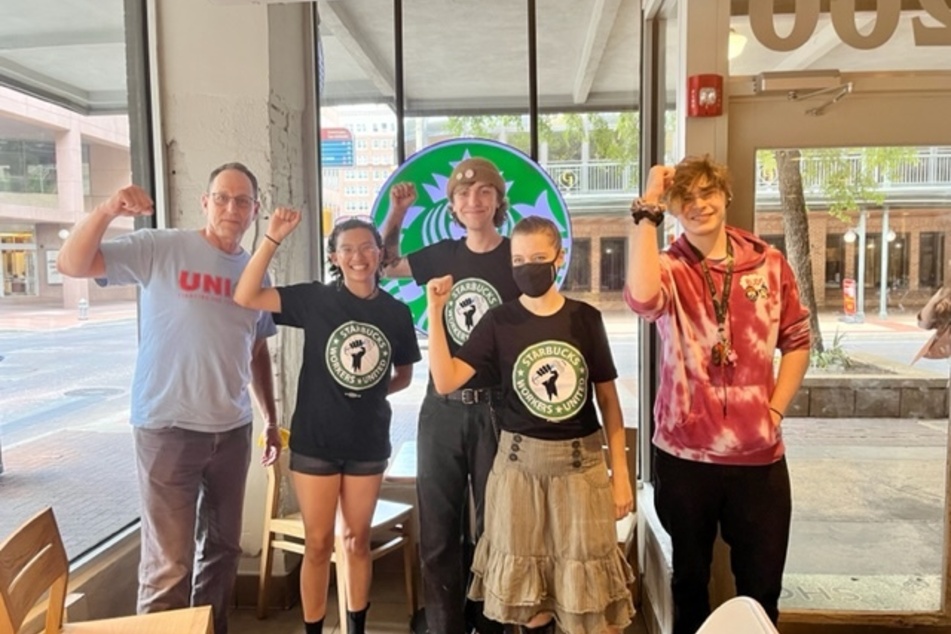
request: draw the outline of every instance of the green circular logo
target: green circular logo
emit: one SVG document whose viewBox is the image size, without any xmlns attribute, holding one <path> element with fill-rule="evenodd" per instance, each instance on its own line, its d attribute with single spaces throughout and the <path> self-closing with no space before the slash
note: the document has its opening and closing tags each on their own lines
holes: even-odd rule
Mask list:
<svg viewBox="0 0 951 634">
<path fill-rule="evenodd" d="M 350 320 L 338 327 L 331 335 L 328 340 L 325 353 L 327 366 L 333 379 L 344 387 L 353 390 L 366 390 L 377 384 L 387 374 L 391 353 L 391 345 L 381 330 L 374 325 Z"/>
<path fill-rule="evenodd" d="M 485 281 L 477 278 L 469 278 L 453 283 L 445 309 L 445 319 L 449 334 L 456 343 L 460 345 L 466 341 L 473 328 L 490 308 L 501 304 L 501 297 L 497 290 Z"/>
<path fill-rule="evenodd" d="M 474 138 L 465 138 L 444 141 L 425 148 L 412 156 L 393 173 L 379 193 L 372 209 L 372 216 L 377 227 L 382 226 L 389 210 L 389 196 L 392 186 L 401 182 L 413 182 L 417 189 L 417 200 L 409 209 L 402 225 L 399 251 L 405 255 L 444 239 L 457 239 L 464 236 L 464 229 L 452 220 L 446 195 L 446 184 L 454 166 L 464 159 L 474 156 L 488 159 L 498 167 L 506 184 L 509 205 L 508 216 L 500 230 L 503 235 L 509 235 L 513 226 L 522 218 L 528 216 L 543 216 L 553 221 L 560 231 L 565 251 L 565 262 L 556 274 L 556 284 L 560 287 L 568 268 L 571 255 L 571 224 L 567 206 L 552 178 L 529 157 L 515 148 L 496 141 Z M 409 306 L 417 328 L 424 332 L 428 331 L 425 290 L 416 285 L 412 279 L 384 279 L 382 285 L 386 291 Z"/>
<path fill-rule="evenodd" d="M 584 357 L 574 346 L 560 341 L 549 340 L 529 346 L 518 356 L 513 368 L 512 379 L 515 390 L 520 400 L 531 413 L 540 418 L 556 422 L 571 418 L 579 412 L 586 401 L 588 386 L 588 370 Z"/>
</svg>

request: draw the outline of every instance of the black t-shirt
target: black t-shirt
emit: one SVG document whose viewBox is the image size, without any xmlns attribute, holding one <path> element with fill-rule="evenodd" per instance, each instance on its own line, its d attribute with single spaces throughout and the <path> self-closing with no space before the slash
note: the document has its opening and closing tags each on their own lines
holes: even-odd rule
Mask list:
<svg viewBox="0 0 951 634">
<path fill-rule="evenodd" d="M 452 274 L 453 284 L 443 317 L 451 354 L 455 355 L 460 346 L 465 342 L 476 325 L 488 310 L 518 297 L 520 293 L 512 275 L 510 240 L 504 236 L 499 246 L 487 253 L 474 253 L 466 245 L 464 238 L 456 240 L 443 240 L 413 253 L 408 256 L 414 279 L 423 288 L 430 279 Z M 463 387 L 468 388 L 479 388 L 493 386 L 499 383 L 478 373 Z"/>
<path fill-rule="evenodd" d="M 413 364 L 421 358 L 411 314 L 408 307 L 382 290 L 372 299 L 362 299 L 355 296 L 341 284 L 325 285 L 317 281 L 278 288 L 283 312 L 274 315 L 275 323 L 304 329 L 304 355 L 298 383 L 297 403 L 292 420 L 290 450 L 307 456 L 328 460 L 378 461 L 387 459 L 391 452 L 389 436 L 391 409 L 387 396 L 392 367 Z"/>
<path fill-rule="evenodd" d="M 545 317 L 533 315 L 517 299 L 487 312 L 456 356 L 486 375 L 492 375 L 502 384 L 503 400 L 499 421 L 502 429 L 536 438 L 558 440 L 583 437 L 597 431 L 600 425 L 593 401 L 593 384 L 614 380 L 617 375 L 600 311 L 587 304 L 566 298 L 565 304 L 557 313 Z"/>
</svg>

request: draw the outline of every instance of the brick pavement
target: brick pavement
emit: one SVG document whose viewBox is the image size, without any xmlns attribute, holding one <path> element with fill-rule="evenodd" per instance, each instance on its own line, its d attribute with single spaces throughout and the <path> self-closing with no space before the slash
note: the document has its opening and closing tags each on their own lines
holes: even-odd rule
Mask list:
<svg viewBox="0 0 951 634">
<path fill-rule="evenodd" d="M 97 429 L 66 430 L 3 449 L 4 472 L 0 477 L 0 536 L 8 535 L 17 526 L 33 514 L 47 506 L 53 506 L 63 536 L 68 556 L 74 558 L 138 517 L 138 502 L 131 434 L 127 423 L 116 421 L 109 430 Z"/>
</svg>

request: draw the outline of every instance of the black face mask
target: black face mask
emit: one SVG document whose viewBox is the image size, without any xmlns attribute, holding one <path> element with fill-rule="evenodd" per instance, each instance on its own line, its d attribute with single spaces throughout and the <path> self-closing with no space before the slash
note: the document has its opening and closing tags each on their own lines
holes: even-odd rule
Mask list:
<svg viewBox="0 0 951 634">
<path fill-rule="evenodd" d="M 555 261 L 550 262 L 530 263 L 514 266 L 512 270 L 515 283 L 521 292 L 530 297 L 537 298 L 545 294 L 554 283 L 556 272 Z"/>
</svg>

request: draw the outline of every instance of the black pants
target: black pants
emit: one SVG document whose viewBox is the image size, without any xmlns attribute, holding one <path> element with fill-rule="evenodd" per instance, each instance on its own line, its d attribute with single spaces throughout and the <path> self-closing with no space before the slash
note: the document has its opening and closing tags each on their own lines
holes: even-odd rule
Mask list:
<svg viewBox="0 0 951 634">
<path fill-rule="evenodd" d="M 466 595 L 472 551 L 471 545 L 482 532 L 484 521 L 484 502 L 486 482 L 497 450 L 497 437 L 489 403 L 467 405 L 457 401 L 448 401 L 430 391 L 424 399 L 419 416 L 417 481 L 418 508 L 420 519 L 420 553 L 426 604 L 426 618 L 429 631 L 435 634 L 463 634 L 466 630 Z M 470 535 L 468 501 L 470 490 L 475 503 L 476 535 Z M 480 615 L 473 615 L 471 605 L 469 622 L 477 622 Z"/>
<path fill-rule="evenodd" d="M 674 634 L 694 634 L 710 612 L 708 589 L 713 549 L 718 525 L 725 542 L 730 546 L 731 568 L 735 579 L 737 594 L 751 597 L 760 603 L 774 623 L 778 620 L 778 606 L 787 551 L 791 513 L 791 491 L 785 458 L 766 466 L 727 466 L 684 460 L 655 449 L 655 505 L 660 521 L 672 539 L 673 561 L 672 593 L 674 608 Z"/>
</svg>

